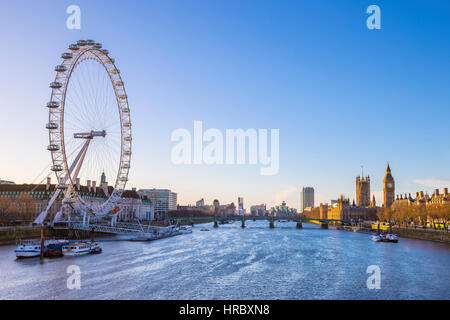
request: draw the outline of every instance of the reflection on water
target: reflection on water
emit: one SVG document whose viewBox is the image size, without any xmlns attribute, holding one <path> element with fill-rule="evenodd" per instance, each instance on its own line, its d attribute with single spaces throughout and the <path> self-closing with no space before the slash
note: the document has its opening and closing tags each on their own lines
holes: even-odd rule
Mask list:
<svg viewBox="0 0 450 320">
<path fill-rule="evenodd" d="M 222 225 L 217 229 L 213 229 L 211 224 L 195 226 L 194 233 L 150 242 L 104 241 L 102 254 L 52 259 L 47 259 L 41 264 L 39 259 L 15 260 L 14 246 L 0 247 L 0 299 L 7 299 L 450 299 L 450 247 L 443 244 L 403 239 L 397 244 L 371 242 L 370 235 L 331 230 L 322 230 L 315 226 L 306 224 L 302 230 L 295 229 L 295 223 L 277 223 L 275 229 L 269 229 L 266 221 L 247 221 L 247 229 L 241 229 L 239 221 L 232 225 Z M 381 269 L 381 290 L 367 290 L 366 281 L 369 276 L 366 272 L 368 265 L 378 265 Z M 67 290 L 67 267 L 75 264 L 81 268 L 81 290 Z M 210 232 L 199 231 L 206 226 Z"/>
</svg>

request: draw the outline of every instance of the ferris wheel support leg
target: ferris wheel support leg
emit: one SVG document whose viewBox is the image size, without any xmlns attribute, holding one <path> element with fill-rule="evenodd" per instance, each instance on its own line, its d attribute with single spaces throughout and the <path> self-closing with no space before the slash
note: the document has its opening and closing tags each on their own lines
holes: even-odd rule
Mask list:
<svg viewBox="0 0 450 320">
<path fill-rule="evenodd" d="M 83 161 L 88 147 L 90 142 L 90 139 L 88 139 L 82 148 L 74 161 L 71 166 L 69 170 L 69 174 L 73 173 L 74 168 L 76 170 L 76 174 L 75 178 L 78 175 L 81 165 Z M 53 204 L 59 195 L 61 191 L 61 189 L 57 189 L 50 200 L 45 210 L 41 212 L 37 218 L 35 219 L 33 223 L 39 224 L 43 224 L 48 213 Z M 68 177 L 67 173 L 66 176 L 61 180 L 60 184 L 65 184 L 68 178 Z M 55 222 L 55 220 L 52 221 Z"/>
<path fill-rule="evenodd" d="M 84 212 L 83 215 L 83 227 L 87 226 L 86 225 L 86 212 Z"/>
<path fill-rule="evenodd" d="M 41 214 L 35 219 L 33 223 L 39 224 L 43 224 L 46 217 L 51 207 L 61 191 L 62 190 L 58 189 L 56 191 L 48 203 L 48 204 L 45 210 L 41 212 Z"/>
</svg>

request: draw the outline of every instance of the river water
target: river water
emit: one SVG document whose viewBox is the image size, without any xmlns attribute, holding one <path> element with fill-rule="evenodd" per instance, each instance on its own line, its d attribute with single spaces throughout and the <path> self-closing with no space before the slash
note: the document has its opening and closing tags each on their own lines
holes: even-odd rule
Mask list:
<svg viewBox="0 0 450 320">
<path fill-rule="evenodd" d="M 241 230 L 239 222 L 213 229 L 212 224 L 196 225 L 192 233 L 150 242 L 108 241 L 101 242 L 103 254 L 46 259 L 41 264 L 39 259 L 15 260 L 14 246 L 0 246 L 0 299 L 291 299 L 450 299 L 450 246 L 432 242 L 401 239 L 399 243 L 375 243 L 370 240 L 370 235 L 334 230 L 322 230 L 315 225 L 305 224 L 301 230 L 295 228 L 295 223 L 276 223 L 276 229 L 269 229 L 267 221 L 246 221 L 247 228 Z M 81 289 L 67 289 L 68 274 L 66 269 L 71 265 L 78 265 L 81 271 Z M 381 273 L 380 289 L 368 289 L 366 283 L 369 276 L 366 269 L 372 265 L 379 266 Z M 210 231 L 200 231 L 205 225 Z"/>
</svg>

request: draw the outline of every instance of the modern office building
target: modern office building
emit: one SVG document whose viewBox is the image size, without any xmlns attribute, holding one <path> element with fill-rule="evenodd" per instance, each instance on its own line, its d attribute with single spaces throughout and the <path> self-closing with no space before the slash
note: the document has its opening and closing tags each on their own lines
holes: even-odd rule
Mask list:
<svg viewBox="0 0 450 320">
<path fill-rule="evenodd" d="M 177 210 L 177 193 L 172 192 L 171 190 L 165 189 L 141 189 L 137 192 L 142 196 L 145 196 L 153 203 L 154 207 L 155 218 L 159 220 L 164 220 L 168 212 L 172 210 Z"/>
<path fill-rule="evenodd" d="M 310 207 L 314 207 L 314 188 L 310 187 L 303 187 L 301 193 L 300 205 L 301 207 L 301 212 L 303 212 L 305 208 Z"/>
<path fill-rule="evenodd" d="M 260 204 L 262 205 L 257 205 L 251 206 L 250 211 L 252 216 L 265 216 L 266 214 L 266 204 Z"/>
<path fill-rule="evenodd" d="M 244 210 L 243 205 L 244 207 L 244 201 L 243 197 L 238 197 L 238 215 L 240 216 L 244 215 Z"/>
</svg>

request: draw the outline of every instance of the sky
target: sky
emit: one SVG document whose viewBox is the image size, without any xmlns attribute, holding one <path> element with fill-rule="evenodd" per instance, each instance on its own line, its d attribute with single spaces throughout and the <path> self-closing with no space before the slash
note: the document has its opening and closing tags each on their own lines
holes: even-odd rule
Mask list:
<svg viewBox="0 0 450 320">
<path fill-rule="evenodd" d="M 355 199 L 355 179 L 364 165 L 364 174 L 371 176 L 371 191 L 375 194 L 378 204 L 382 203 L 382 182 L 388 160 L 396 183 L 396 193 L 412 193 L 450 186 L 450 22 L 450 2 L 433 0 L 425 1 L 325 1 L 237 1 L 201 0 L 181 1 L 79 1 L 5 1 L 0 3 L 0 76 L 0 178 L 21 183 L 37 182 L 44 176 L 49 165 L 48 134 L 45 127 L 49 113 L 44 106 L 50 96 L 49 84 L 55 77 L 53 69 L 70 44 L 80 39 L 92 39 L 101 42 L 115 60 L 126 86 L 133 128 L 133 154 L 127 188 L 167 188 L 177 192 L 179 204 L 192 204 L 203 197 L 208 204 L 217 198 L 222 203 L 237 202 L 238 195 L 244 197 L 244 206 L 265 203 L 270 206 L 286 201 L 288 206 L 299 208 L 301 186 L 312 186 L 315 190 L 316 204 L 338 198 L 342 194 L 351 199 Z M 259 165 L 175 165 L 171 159 L 171 133 L 180 128 L 193 132 L 195 120 L 202 121 L 204 129 L 279 129 L 279 170 L 276 175 L 262 176 Z M 74 4 L 81 8 L 81 30 L 71 30 L 66 27 L 67 7 Z M 381 10 L 381 30 L 369 30 L 366 25 L 368 5 L 377 4 Z"/>
</svg>

